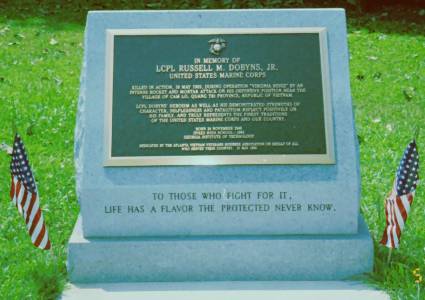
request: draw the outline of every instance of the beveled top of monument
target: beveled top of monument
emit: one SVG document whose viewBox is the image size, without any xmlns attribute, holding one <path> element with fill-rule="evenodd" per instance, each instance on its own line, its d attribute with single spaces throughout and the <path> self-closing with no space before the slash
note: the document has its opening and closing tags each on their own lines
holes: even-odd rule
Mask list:
<svg viewBox="0 0 425 300">
<path fill-rule="evenodd" d="M 85 46 L 76 131 L 75 151 L 78 192 L 85 236 L 132 236 L 227 235 L 357 233 L 360 189 L 358 154 L 350 94 L 345 14 L 343 9 L 267 10 L 109 11 L 90 12 L 87 19 Z"/>
</svg>

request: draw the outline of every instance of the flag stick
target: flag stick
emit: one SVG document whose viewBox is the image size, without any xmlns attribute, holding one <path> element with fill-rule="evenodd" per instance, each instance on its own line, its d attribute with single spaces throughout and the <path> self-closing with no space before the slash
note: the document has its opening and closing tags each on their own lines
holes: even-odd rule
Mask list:
<svg viewBox="0 0 425 300">
<path fill-rule="evenodd" d="M 46 251 L 49 253 L 48 256 L 56 261 L 58 261 L 58 257 L 57 259 L 58 256 L 56 255 L 55 250 L 51 244 L 51 248 L 48 250 Z"/>
<path fill-rule="evenodd" d="M 393 248 L 389 248 L 389 250 L 387 260 L 387 265 L 389 265 L 390 264 L 392 252 Z"/>
<path fill-rule="evenodd" d="M 414 140 L 417 140 L 419 136 L 420 132 L 420 127 L 416 126 L 415 132 L 414 135 Z"/>
<path fill-rule="evenodd" d="M 417 283 L 417 299 L 419 300 L 420 298 L 420 285 L 421 284 Z"/>
<path fill-rule="evenodd" d="M 12 101 L 12 114 L 13 112 L 12 121 L 12 127 L 13 135 L 16 135 L 17 131 L 17 126 L 16 122 L 17 118 L 16 107 L 16 101 L 14 98 Z"/>
</svg>

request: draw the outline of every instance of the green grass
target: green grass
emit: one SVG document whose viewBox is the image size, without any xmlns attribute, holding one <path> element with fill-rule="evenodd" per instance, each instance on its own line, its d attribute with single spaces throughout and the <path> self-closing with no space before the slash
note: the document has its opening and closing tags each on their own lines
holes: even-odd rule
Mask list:
<svg viewBox="0 0 425 300">
<path fill-rule="evenodd" d="M 424 153 L 425 139 L 425 39 L 423 35 L 415 34 L 415 31 L 406 33 L 371 32 L 366 28 L 357 27 L 350 30 L 349 41 L 351 56 L 350 66 L 351 70 L 351 82 L 356 118 L 356 125 L 360 143 L 362 186 L 362 196 L 361 209 L 365 216 L 374 241 L 379 241 L 383 232 L 385 216 L 383 206 L 383 200 L 391 188 L 395 171 L 404 149 L 414 133 L 415 126 L 422 127 L 422 137 L 419 137 L 418 144 L 419 154 Z M 422 275 L 425 267 L 425 222 L 424 218 L 425 200 L 425 187 L 419 186 L 412 210 L 402 236 L 400 249 L 393 251 L 391 266 L 387 265 L 387 249 L 381 246 L 375 245 L 375 272 L 369 277 L 373 282 L 390 291 L 394 299 L 415 299 L 416 287 L 412 270 L 417 267 L 422 268 Z M 421 171 L 420 177 L 423 178 L 425 172 Z M 425 289 L 422 296 L 425 300 Z"/>
<path fill-rule="evenodd" d="M 41 251 L 33 247 L 26 231 L 24 221 L 10 202 L 8 196 L 10 180 L 9 159 L 4 153 L 0 154 L 0 299 L 51 299 L 60 292 L 66 280 L 65 260 L 67 243 L 78 213 L 78 207 L 76 198 L 73 162 L 73 136 L 77 98 L 79 86 L 79 73 L 83 49 L 82 46 L 83 26 L 70 24 L 51 24 L 42 19 L 14 20 L 0 19 L 0 140 L 12 144 L 13 102 L 16 107 L 16 123 L 29 152 L 29 157 L 37 182 L 45 217 L 53 247 L 52 253 Z"/>
<path fill-rule="evenodd" d="M 83 48 L 84 12 L 88 7 L 69 4 L 63 10 L 54 6 L 0 5 L 0 140 L 11 144 L 14 113 L 13 106 L 16 106 L 16 123 L 28 149 L 31 163 L 37 180 L 45 217 L 53 247 L 52 253 L 41 251 L 33 247 L 27 234 L 23 220 L 9 201 L 9 158 L 0 152 L 0 299 L 52 299 L 60 294 L 67 280 L 65 263 L 66 257 L 66 246 L 78 213 L 73 164 L 73 134 L 79 85 L 79 77 Z M 391 265 L 386 264 L 388 250 L 378 245 L 385 223 L 383 205 L 385 196 L 390 189 L 398 162 L 405 147 L 412 137 L 415 125 L 423 128 L 419 142 L 419 153 L 425 153 L 425 62 L 425 18 L 416 10 L 388 10 L 386 14 L 379 13 L 372 15 L 350 14 L 349 33 L 351 84 L 361 153 L 362 195 L 361 209 L 365 216 L 375 243 L 375 270 L 364 279 L 388 291 L 396 299 L 416 299 L 416 288 L 411 270 L 420 266 L 423 275 L 425 267 L 424 255 L 425 239 L 425 187 L 419 186 L 411 214 L 402 236 L 401 247 L 393 252 Z M 423 296 L 425 300 L 425 287 L 422 282 Z M 421 177 L 425 178 L 425 173 L 421 171 Z"/>
</svg>

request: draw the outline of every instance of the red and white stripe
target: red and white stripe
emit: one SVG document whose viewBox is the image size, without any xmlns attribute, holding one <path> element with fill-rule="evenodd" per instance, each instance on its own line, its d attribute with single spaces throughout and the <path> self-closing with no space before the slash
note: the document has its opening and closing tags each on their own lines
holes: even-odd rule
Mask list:
<svg viewBox="0 0 425 300">
<path fill-rule="evenodd" d="M 414 196 L 414 192 L 404 195 L 398 196 L 394 188 L 389 196 L 386 200 L 385 205 L 386 223 L 386 227 L 384 231 L 383 236 L 380 242 L 382 244 L 389 248 L 398 248 L 401 235 L 403 229 L 409 213 L 413 200 Z"/>
<path fill-rule="evenodd" d="M 51 248 L 51 244 L 49 239 L 42 212 L 39 205 L 39 199 L 37 193 L 31 193 L 25 186 L 16 176 L 12 176 L 11 188 L 10 193 L 11 200 L 15 205 L 18 209 L 19 213 L 22 215 L 25 220 L 27 229 L 31 238 L 33 244 L 37 247 L 41 249 L 47 250 Z"/>
</svg>

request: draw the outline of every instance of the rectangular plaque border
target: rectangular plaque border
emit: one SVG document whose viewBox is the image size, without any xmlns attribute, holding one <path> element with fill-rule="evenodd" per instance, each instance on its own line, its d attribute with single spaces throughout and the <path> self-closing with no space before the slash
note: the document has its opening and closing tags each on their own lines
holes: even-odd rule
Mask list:
<svg viewBox="0 0 425 300">
<path fill-rule="evenodd" d="M 211 165 L 251 165 L 266 164 L 270 165 L 277 164 L 335 164 L 333 124 L 329 74 L 327 31 L 325 27 L 288 27 L 284 28 L 207 28 L 193 29 L 189 28 L 169 29 L 106 29 L 105 91 L 105 101 L 106 99 L 104 132 L 105 140 L 105 152 L 104 167 L 131 166 L 166 166 Z M 173 156 L 128 156 L 112 157 L 112 114 L 113 92 L 113 67 L 114 37 L 117 35 L 200 35 L 219 34 L 223 35 L 228 34 L 270 34 L 289 33 L 319 33 L 322 79 L 324 117 L 326 150 L 326 154 L 276 154 L 254 155 L 250 154 L 242 155 L 195 155 Z"/>
</svg>

